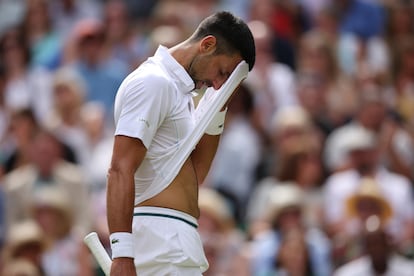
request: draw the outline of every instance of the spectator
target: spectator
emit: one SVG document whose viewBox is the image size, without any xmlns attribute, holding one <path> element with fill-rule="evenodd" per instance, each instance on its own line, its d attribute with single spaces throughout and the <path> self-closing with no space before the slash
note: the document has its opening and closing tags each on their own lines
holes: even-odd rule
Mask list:
<svg viewBox="0 0 414 276">
<path fill-rule="evenodd" d="M 394 55 L 393 80 L 391 88 L 389 101 L 392 107 L 395 111 L 412 130 L 414 126 L 414 86 L 414 33 L 395 42 L 394 49 Z"/>
<path fill-rule="evenodd" d="M 57 0 L 49 2 L 49 12 L 52 21 L 53 29 L 60 37 L 64 43 L 68 43 L 67 39 L 70 35 L 74 27 L 79 21 L 90 18 L 94 18 L 96 19 L 100 18 L 102 13 L 101 9 L 101 5 L 99 1 L 93 0 Z"/>
<path fill-rule="evenodd" d="M 286 273 L 286 275 L 331 275 L 330 242 L 320 229 L 308 227 L 303 221 L 304 199 L 305 194 L 294 184 L 282 184 L 274 187 L 268 195 L 266 212 L 270 228 L 266 231 L 255 237 L 252 242 L 252 252 L 251 275 L 272 275 L 275 273 Z"/>
<path fill-rule="evenodd" d="M 86 275 L 92 275 L 92 266 L 89 253 L 83 242 L 83 234 L 77 232 L 73 221 L 74 211 L 65 190 L 54 187 L 44 187 L 36 190 L 30 205 L 30 209 L 34 218 L 44 232 L 46 242 L 47 246 L 42 257 L 42 264 L 46 275 Z"/>
<path fill-rule="evenodd" d="M 145 29 L 136 30 L 133 28 L 129 12 L 125 1 L 119 0 L 113 0 L 105 2 L 104 13 L 105 45 L 107 53 L 110 59 L 115 59 L 124 64 L 131 71 L 137 67 L 150 53 L 148 38 L 144 34 Z"/>
<path fill-rule="evenodd" d="M 31 108 L 34 112 L 37 119 L 42 122 L 45 114 L 44 110 L 49 110 L 51 105 L 51 88 L 50 73 L 41 68 L 35 67 L 30 67 L 31 57 L 30 49 L 25 36 L 21 28 L 14 27 L 7 30 L 0 39 L 0 60 L 4 61 L 4 65 L 6 72 L 6 84 L 4 93 L 5 106 L 10 110 L 16 110 L 26 108 Z"/>
<path fill-rule="evenodd" d="M 86 84 L 86 101 L 96 101 L 101 103 L 105 108 L 107 119 L 112 118 L 113 110 L 113 104 L 116 92 L 123 79 L 129 73 L 129 68 L 122 63 L 116 60 L 108 58 L 105 53 L 104 40 L 104 30 L 102 22 L 97 20 L 87 19 L 78 22 L 73 32 L 73 44 L 67 50 L 67 61 L 83 78 Z"/>
<path fill-rule="evenodd" d="M 89 183 L 90 183 L 92 192 L 100 192 L 106 189 L 107 168 L 109 167 L 111 156 L 110 152 L 112 151 L 113 143 L 113 137 L 111 131 L 110 133 L 112 125 L 106 124 L 105 111 L 103 107 L 100 103 L 93 102 L 89 102 L 82 107 L 80 117 L 82 127 L 86 137 L 86 142 L 87 142 L 85 150 L 87 156 L 87 160 L 83 165 L 84 170 Z"/>
<path fill-rule="evenodd" d="M 222 136 L 218 151 L 207 179 L 206 184 L 212 187 L 221 193 L 228 200 L 237 223 L 241 224 L 245 222 L 245 207 L 254 184 L 256 180 L 256 173 L 260 162 L 261 146 L 261 139 L 253 125 L 252 119 L 253 107 L 253 102 L 252 93 L 246 86 L 241 85 L 229 105 L 226 120 L 225 130 Z"/>
<path fill-rule="evenodd" d="M 333 239 L 333 256 L 337 264 L 342 264 L 348 261 L 362 256 L 363 252 L 361 235 L 364 229 L 366 223 L 376 223 L 381 225 L 381 227 L 387 227 L 390 219 L 393 215 L 393 210 L 390 204 L 384 196 L 375 180 L 369 177 L 362 178 L 357 191 L 349 197 L 346 200 L 345 214 L 343 220 L 343 228 L 340 234 Z"/>
<path fill-rule="evenodd" d="M 53 90 L 53 107 L 49 113 L 45 124 L 62 142 L 74 150 L 76 163 L 84 167 L 87 162 L 88 158 L 88 147 L 86 134 L 81 121 L 81 110 L 83 105 L 85 104 L 86 90 L 85 84 L 81 76 L 71 67 L 62 67 L 54 73 L 52 88 Z"/>
<path fill-rule="evenodd" d="M 265 136 L 269 134 L 269 122 L 274 112 L 283 107 L 297 104 L 297 99 L 295 93 L 294 74 L 292 70 L 287 66 L 275 60 L 272 53 L 271 44 L 273 37 L 270 27 L 263 21 L 253 21 L 249 23 L 255 41 L 256 51 L 256 63 L 254 68 L 248 77 L 246 81 L 254 93 L 255 102 L 258 119 L 258 125 Z"/>
<path fill-rule="evenodd" d="M 414 145 L 413 141 L 409 134 L 402 125 L 394 118 L 388 115 L 383 92 L 379 86 L 369 84 L 359 93 L 359 104 L 358 109 L 352 121 L 345 125 L 337 129 L 328 136 L 325 148 L 325 163 L 328 169 L 333 172 L 349 167 L 349 161 L 346 155 L 348 151 L 346 147 L 348 142 L 353 140 L 344 137 L 349 137 L 347 133 L 352 133 L 353 129 L 362 127 L 372 131 L 377 138 L 378 142 L 378 147 L 382 165 L 395 172 L 402 174 L 411 179 L 412 175 L 411 167 L 414 163 L 413 149 Z"/>
<path fill-rule="evenodd" d="M 2 271 L 1 275 L 6 276 L 42 276 L 40 269 L 39 269 L 29 261 L 22 259 L 17 259 L 11 261 L 6 264 L 2 270 Z"/>
<path fill-rule="evenodd" d="M 325 217 L 327 225 L 327 231 L 334 240 L 337 235 L 341 236 L 347 230 L 343 223 L 343 219 L 346 215 L 346 199 L 357 192 L 363 177 L 369 177 L 374 178 L 383 196 L 390 204 L 393 211 L 393 215 L 387 224 L 387 230 L 393 238 L 397 246 L 401 249 L 405 247 L 405 243 L 410 242 L 414 236 L 414 206 L 413 193 L 411 184 L 407 178 L 398 174 L 392 173 L 380 165 L 378 146 L 374 134 L 363 128 L 354 128 L 346 135 L 340 137 L 348 141 L 348 149 L 351 163 L 351 167 L 343 171 L 332 174 L 327 180 L 324 186 L 324 202 Z"/>
<path fill-rule="evenodd" d="M 298 93 L 303 105 L 306 107 L 306 95 L 302 95 L 306 92 L 308 85 L 312 87 L 312 78 L 317 90 L 315 93 L 320 93 L 321 102 L 326 104 L 319 104 L 319 110 L 320 114 L 312 113 L 317 122 L 323 117 L 323 128 L 327 134 L 334 128 L 343 124 L 352 116 L 356 109 L 356 102 L 357 98 L 352 80 L 341 71 L 338 64 L 336 44 L 329 40 L 327 34 L 320 31 L 310 31 L 303 35 L 299 41 L 297 65 L 298 79 L 297 78 Z"/>
<path fill-rule="evenodd" d="M 408 260 L 395 253 L 393 243 L 386 231 L 377 225 L 371 226 L 367 225 L 368 229 L 364 231 L 364 244 L 365 255 L 342 266 L 335 271 L 334 276 L 361 275 L 394 275 L 405 276 L 412 275 L 414 268 L 414 262 Z"/>
<path fill-rule="evenodd" d="M 30 151 L 31 151 L 32 141 L 39 129 L 39 125 L 31 109 L 22 109 L 11 113 L 10 116 L 9 131 L 7 139 L 3 147 L 3 153 L 5 157 L 2 165 L 5 173 L 9 173 L 13 170 L 28 164 L 31 162 Z"/>
<path fill-rule="evenodd" d="M 38 271 L 39 275 L 43 275 L 43 271 L 42 258 L 46 245 L 43 231 L 35 221 L 31 219 L 26 219 L 11 225 L 6 244 L 3 250 L 3 263 L 8 264 L 18 260 L 23 260 L 29 262 Z"/>
<path fill-rule="evenodd" d="M 8 225 L 25 218 L 31 217 L 28 211 L 28 205 L 31 201 L 34 191 L 41 187 L 50 186 L 61 187 L 71 199 L 71 204 L 76 214 L 74 218 L 75 223 L 81 232 L 85 233 L 91 229 L 90 214 L 88 207 L 88 188 L 82 172 L 79 167 L 64 160 L 62 152 L 63 150 L 60 141 L 50 133 L 45 131 L 39 131 L 33 139 L 33 143 L 31 149 L 31 163 L 12 171 L 5 175 L 4 183 L 6 198 L 6 203 L 7 221 Z"/>
<path fill-rule="evenodd" d="M 236 257 L 244 243 L 244 236 L 240 230 L 236 228 L 236 224 L 230 209 L 225 200 L 219 193 L 212 189 L 208 188 L 201 188 L 199 194 L 199 204 L 200 210 L 199 227 L 199 231 L 210 267 L 208 271 L 203 275 L 230 275 L 234 274 L 237 267 L 234 267 Z"/>
<path fill-rule="evenodd" d="M 59 35 L 54 30 L 52 24 L 52 19 L 49 13 L 49 1 L 45 0 L 28 0 L 26 3 L 26 13 L 22 23 L 24 33 L 29 45 L 32 56 L 31 59 L 31 64 L 34 66 L 39 66 L 51 70 L 56 69 L 60 63 L 62 47 L 62 41 Z"/>
</svg>

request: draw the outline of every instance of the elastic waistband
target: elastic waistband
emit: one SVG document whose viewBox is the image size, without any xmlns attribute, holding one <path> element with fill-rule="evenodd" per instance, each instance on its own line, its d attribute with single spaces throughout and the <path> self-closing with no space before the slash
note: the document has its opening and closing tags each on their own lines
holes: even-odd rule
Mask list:
<svg viewBox="0 0 414 276">
<path fill-rule="evenodd" d="M 186 213 L 176 210 L 167 208 L 157 207 L 142 206 L 138 207 L 135 207 L 133 216 L 148 216 L 161 217 L 174 219 L 182 221 L 195 228 L 199 227 L 198 226 L 197 219 L 192 216 Z"/>
</svg>

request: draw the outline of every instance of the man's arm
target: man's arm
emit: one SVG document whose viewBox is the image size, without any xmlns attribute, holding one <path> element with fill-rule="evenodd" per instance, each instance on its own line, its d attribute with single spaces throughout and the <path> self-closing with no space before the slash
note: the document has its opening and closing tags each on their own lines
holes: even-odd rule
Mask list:
<svg viewBox="0 0 414 276">
<path fill-rule="evenodd" d="M 196 172 L 197 180 L 199 184 L 202 184 L 208 173 L 217 150 L 220 138 L 220 135 L 212 135 L 204 134 L 197 145 L 193 152 L 192 151 L 191 157 L 194 168 Z"/>
<path fill-rule="evenodd" d="M 134 202 L 135 194 L 134 175 L 137 169 L 140 165 L 146 153 L 146 149 L 140 139 L 117 135 L 115 138 L 111 163 L 108 174 L 107 187 L 107 216 L 109 231 L 110 233 L 119 232 L 132 232 L 132 225 Z M 111 268 L 111 275 L 136 275 L 136 273 L 132 258 L 115 258 Z"/>
</svg>

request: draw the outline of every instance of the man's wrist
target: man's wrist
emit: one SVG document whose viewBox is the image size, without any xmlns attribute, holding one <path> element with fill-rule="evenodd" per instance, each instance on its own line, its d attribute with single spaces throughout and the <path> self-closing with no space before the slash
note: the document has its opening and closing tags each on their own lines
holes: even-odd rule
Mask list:
<svg viewBox="0 0 414 276">
<path fill-rule="evenodd" d="M 216 113 L 207 127 L 205 133 L 209 135 L 219 135 L 223 132 L 226 113 L 227 111 L 227 107 L 222 111 L 220 111 Z"/>
<path fill-rule="evenodd" d="M 134 258 L 134 237 L 132 233 L 126 232 L 115 232 L 110 235 L 110 244 L 112 252 L 112 259 L 119 258 Z"/>
</svg>

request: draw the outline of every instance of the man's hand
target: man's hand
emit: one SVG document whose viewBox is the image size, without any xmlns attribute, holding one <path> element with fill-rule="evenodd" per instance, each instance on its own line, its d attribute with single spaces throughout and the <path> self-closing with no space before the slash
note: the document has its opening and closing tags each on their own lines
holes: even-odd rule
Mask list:
<svg viewBox="0 0 414 276">
<path fill-rule="evenodd" d="M 113 276 L 137 276 L 136 269 L 134 264 L 134 260 L 131 258 L 115 258 L 112 263 L 110 275 Z"/>
</svg>

